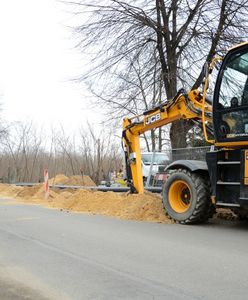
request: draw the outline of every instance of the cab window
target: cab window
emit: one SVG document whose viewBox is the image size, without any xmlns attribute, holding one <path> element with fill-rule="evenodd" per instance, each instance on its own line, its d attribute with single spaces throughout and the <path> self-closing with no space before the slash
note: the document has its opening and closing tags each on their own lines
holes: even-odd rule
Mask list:
<svg viewBox="0 0 248 300">
<path fill-rule="evenodd" d="M 224 64 L 219 77 L 219 89 L 217 95 L 217 103 L 214 123 L 215 123 L 215 129 L 217 140 L 221 140 L 223 141 L 227 139 L 235 140 L 248 139 L 248 52 L 247 48 L 244 50 L 235 52 L 227 58 L 227 60 Z"/>
<path fill-rule="evenodd" d="M 239 54 L 235 55 L 225 67 L 222 79 L 219 98 L 220 108 L 230 108 L 248 104 L 248 80 L 247 82 L 248 74 L 248 52 L 243 54 Z"/>
</svg>

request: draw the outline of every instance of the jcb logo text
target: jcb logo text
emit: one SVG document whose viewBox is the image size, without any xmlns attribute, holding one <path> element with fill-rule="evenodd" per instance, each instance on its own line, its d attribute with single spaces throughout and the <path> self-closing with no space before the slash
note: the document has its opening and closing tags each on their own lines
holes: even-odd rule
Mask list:
<svg viewBox="0 0 248 300">
<path fill-rule="evenodd" d="M 151 124 L 161 119 L 161 117 L 160 113 L 157 114 L 147 118 L 146 123 L 145 121 L 146 125 L 147 125 Z"/>
</svg>

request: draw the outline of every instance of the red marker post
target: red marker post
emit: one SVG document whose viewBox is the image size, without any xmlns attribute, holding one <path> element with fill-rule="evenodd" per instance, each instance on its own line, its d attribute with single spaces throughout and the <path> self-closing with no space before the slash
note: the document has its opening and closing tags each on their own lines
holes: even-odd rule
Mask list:
<svg viewBox="0 0 248 300">
<path fill-rule="evenodd" d="M 44 185 L 45 195 L 45 199 L 48 199 L 49 195 L 49 184 L 48 179 L 49 181 L 48 169 L 45 169 L 44 172 Z"/>
</svg>

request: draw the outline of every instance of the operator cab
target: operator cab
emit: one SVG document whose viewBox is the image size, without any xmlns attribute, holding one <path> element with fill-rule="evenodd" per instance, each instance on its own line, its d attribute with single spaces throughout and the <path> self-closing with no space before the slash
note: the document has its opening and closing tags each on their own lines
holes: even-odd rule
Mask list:
<svg viewBox="0 0 248 300">
<path fill-rule="evenodd" d="M 248 45 L 246 42 L 242 47 L 234 48 L 228 53 L 223 62 L 217 80 L 214 94 L 213 113 L 213 121 L 216 141 L 221 143 L 226 142 L 248 141 Z"/>
</svg>

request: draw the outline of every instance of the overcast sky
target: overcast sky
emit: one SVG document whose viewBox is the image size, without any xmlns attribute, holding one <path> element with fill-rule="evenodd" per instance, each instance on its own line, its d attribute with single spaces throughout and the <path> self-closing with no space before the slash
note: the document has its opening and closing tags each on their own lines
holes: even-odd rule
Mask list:
<svg viewBox="0 0 248 300">
<path fill-rule="evenodd" d="M 83 86 L 69 81 L 81 73 L 86 63 L 85 58 L 73 47 L 75 43 L 65 25 L 71 16 L 63 10 L 64 6 L 54 0 L 0 0 L 0 37 L 1 41 L 0 54 L 0 101 L 2 105 L 2 116 L 9 121 L 32 119 L 39 124 L 54 125 L 61 123 L 68 129 L 74 129 L 84 123 L 86 119 L 93 123 L 99 123 L 100 116 L 89 109 L 89 98 Z"/>
</svg>

